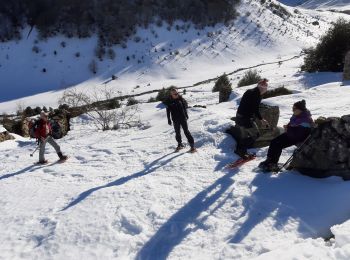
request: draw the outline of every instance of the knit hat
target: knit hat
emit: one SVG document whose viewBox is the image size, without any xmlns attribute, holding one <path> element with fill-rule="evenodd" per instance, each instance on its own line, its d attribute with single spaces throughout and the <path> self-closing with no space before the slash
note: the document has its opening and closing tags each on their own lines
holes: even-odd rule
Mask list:
<svg viewBox="0 0 350 260">
<path fill-rule="evenodd" d="M 261 91 L 266 92 L 267 90 L 268 84 L 268 80 L 265 78 L 261 80 L 257 83 L 259 84 L 257 85 L 260 90 Z"/>
<path fill-rule="evenodd" d="M 299 101 L 295 103 L 294 103 L 293 107 L 302 111 L 306 111 L 307 110 L 306 107 L 306 101 L 304 100 L 300 100 L 302 101 Z"/>
</svg>

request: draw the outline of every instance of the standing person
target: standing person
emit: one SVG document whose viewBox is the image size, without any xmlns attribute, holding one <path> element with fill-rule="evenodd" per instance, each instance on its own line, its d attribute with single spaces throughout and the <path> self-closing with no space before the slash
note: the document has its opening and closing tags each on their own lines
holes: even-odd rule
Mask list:
<svg viewBox="0 0 350 260">
<path fill-rule="evenodd" d="M 235 153 L 244 159 L 249 159 L 252 155 L 248 154 L 247 149 L 251 147 L 259 136 L 259 132 L 258 127 L 255 122 L 255 118 L 257 118 L 261 121 L 263 125 L 268 125 L 268 122 L 264 119 L 262 117 L 260 113 L 259 108 L 262 99 L 262 95 L 267 92 L 268 83 L 268 79 L 262 79 L 255 88 L 247 90 L 244 94 L 240 102 L 236 115 L 236 124 L 242 128 L 242 133 L 240 137 L 236 139 L 237 144 L 236 148 Z"/>
<path fill-rule="evenodd" d="M 38 164 L 45 164 L 49 161 L 45 160 L 44 156 L 46 143 L 48 142 L 55 150 L 58 156 L 60 161 L 63 161 L 67 159 L 67 156 L 63 155 L 60 149 L 60 147 L 56 142 L 51 135 L 52 130 L 51 127 L 47 114 L 45 112 L 41 112 L 39 121 L 38 122 L 38 126 L 35 131 L 35 137 L 38 139 L 39 143 L 39 160 Z"/>
<path fill-rule="evenodd" d="M 190 146 L 190 152 L 196 152 L 196 148 L 194 146 L 194 140 L 189 130 L 187 121 L 189 117 L 187 111 L 187 103 L 185 99 L 180 95 L 175 87 L 170 89 L 170 95 L 168 99 L 167 99 L 165 103 L 167 107 L 166 109 L 168 122 L 169 126 L 173 123 L 176 135 L 175 137 L 178 144 L 176 151 L 183 149 L 185 147 L 182 142 L 181 132 L 180 131 L 182 126 L 182 128 Z"/>
<path fill-rule="evenodd" d="M 267 159 L 263 162 L 259 164 L 259 168 L 265 171 L 274 171 L 278 169 L 278 162 L 283 149 L 302 142 L 309 136 L 311 132 L 311 128 L 314 124 L 310 111 L 306 108 L 306 104 L 305 100 L 296 102 L 293 106 L 293 115 L 290 120 L 288 124 L 284 126 L 286 132 L 272 140 L 268 150 Z"/>
</svg>

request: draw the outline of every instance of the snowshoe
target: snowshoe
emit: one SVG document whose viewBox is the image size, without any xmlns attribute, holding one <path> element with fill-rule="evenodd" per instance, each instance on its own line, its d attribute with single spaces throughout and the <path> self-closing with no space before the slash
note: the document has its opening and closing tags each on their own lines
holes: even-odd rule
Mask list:
<svg viewBox="0 0 350 260">
<path fill-rule="evenodd" d="M 227 164 L 225 168 L 228 169 L 232 169 L 237 168 L 250 161 L 254 160 L 256 157 L 256 155 L 254 154 L 248 154 L 247 157 L 243 158 L 241 158 L 235 161 L 228 164 Z"/>
<path fill-rule="evenodd" d="M 48 164 L 48 160 L 43 160 L 45 161 L 39 161 L 34 164 L 38 165 L 43 165 Z"/>
</svg>

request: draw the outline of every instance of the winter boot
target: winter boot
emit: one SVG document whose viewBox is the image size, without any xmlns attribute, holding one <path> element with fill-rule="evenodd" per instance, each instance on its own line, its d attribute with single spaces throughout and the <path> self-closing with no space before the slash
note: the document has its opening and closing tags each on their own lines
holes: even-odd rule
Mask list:
<svg viewBox="0 0 350 260">
<path fill-rule="evenodd" d="M 62 154 L 62 152 L 60 152 L 58 153 L 59 159 L 60 161 L 64 161 L 67 160 L 68 157 L 67 156 Z"/>
<path fill-rule="evenodd" d="M 265 161 L 261 162 L 258 166 L 258 168 L 262 169 L 266 169 L 271 162 L 271 161 L 268 157 Z"/>
<path fill-rule="evenodd" d="M 262 162 L 257 166 L 264 172 L 277 172 L 279 169 L 279 167 L 277 163 L 273 162 L 270 161 L 272 160 L 266 159 L 266 160 Z"/>
<path fill-rule="evenodd" d="M 235 152 L 236 154 L 242 158 L 242 159 L 247 160 L 253 157 L 255 157 L 255 155 L 251 154 L 248 153 L 247 150 L 240 149 L 236 149 Z"/>
<path fill-rule="evenodd" d="M 193 146 L 192 145 L 189 151 L 191 153 L 193 153 L 197 152 L 197 149 Z"/>
<path fill-rule="evenodd" d="M 48 163 L 48 160 L 44 160 L 43 161 L 39 161 L 35 164 L 41 165 L 44 165 Z"/>
<path fill-rule="evenodd" d="M 179 143 L 175 151 L 176 152 L 178 152 L 182 149 L 186 147 L 181 143 Z"/>
</svg>

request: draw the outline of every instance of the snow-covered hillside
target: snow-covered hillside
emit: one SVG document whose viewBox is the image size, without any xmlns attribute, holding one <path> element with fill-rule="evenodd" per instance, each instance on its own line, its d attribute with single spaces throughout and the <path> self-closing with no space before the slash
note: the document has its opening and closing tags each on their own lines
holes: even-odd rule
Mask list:
<svg viewBox="0 0 350 260">
<path fill-rule="evenodd" d="M 9 103 L 0 103 L 0 112 L 8 112 L 15 111 L 18 105 L 27 106 L 55 106 L 64 89 L 73 86 L 80 88 L 102 87 L 113 75 L 118 76 L 116 80 L 110 82 L 106 85 L 121 93 L 136 93 L 171 85 L 187 86 L 207 78 L 215 77 L 225 72 L 230 72 L 243 66 L 249 66 L 271 61 L 276 61 L 296 55 L 305 47 L 313 46 L 324 32 L 329 28 L 331 22 L 336 20 L 341 14 L 325 13 L 319 13 L 312 10 L 300 10 L 299 14 L 294 13 L 294 8 L 285 7 L 292 16 L 288 18 L 274 14 L 274 10 L 267 5 L 261 6 L 260 1 L 253 1 L 243 0 L 239 10 L 241 16 L 230 26 L 218 25 L 214 28 L 207 28 L 203 30 L 198 30 L 187 24 L 181 29 L 184 23 L 176 22 L 172 28 L 152 26 L 148 29 L 139 29 L 135 37 L 128 42 L 126 49 L 117 46 L 113 48 L 116 54 L 115 60 L 106 59 L 102 62 L 97 61 L 98 75 L 93 75 L 87 66 L 94 58 L 94 49 L 96 45 L 96 38 L 86 39 L 66 39 L 62 37 L 51 38 L 46 41 L 37 41 L 35 31 L 27 37 L 29 28 L 23 31 L 24 39 L 18 42 L 0 43 L 0 70 L 0 86 L 2 90 L 0 101 L 17 100 Z M 319 20 L 320 25 L 315 27 L 311 22 Z M 33 96 L 20 100 L 16 99 L 28 96 Z M 51 91 L 42 95 L 38 94 L 47 91 Z M 176 24 L 180 27 L 178 32 Z"/>
</svg>

